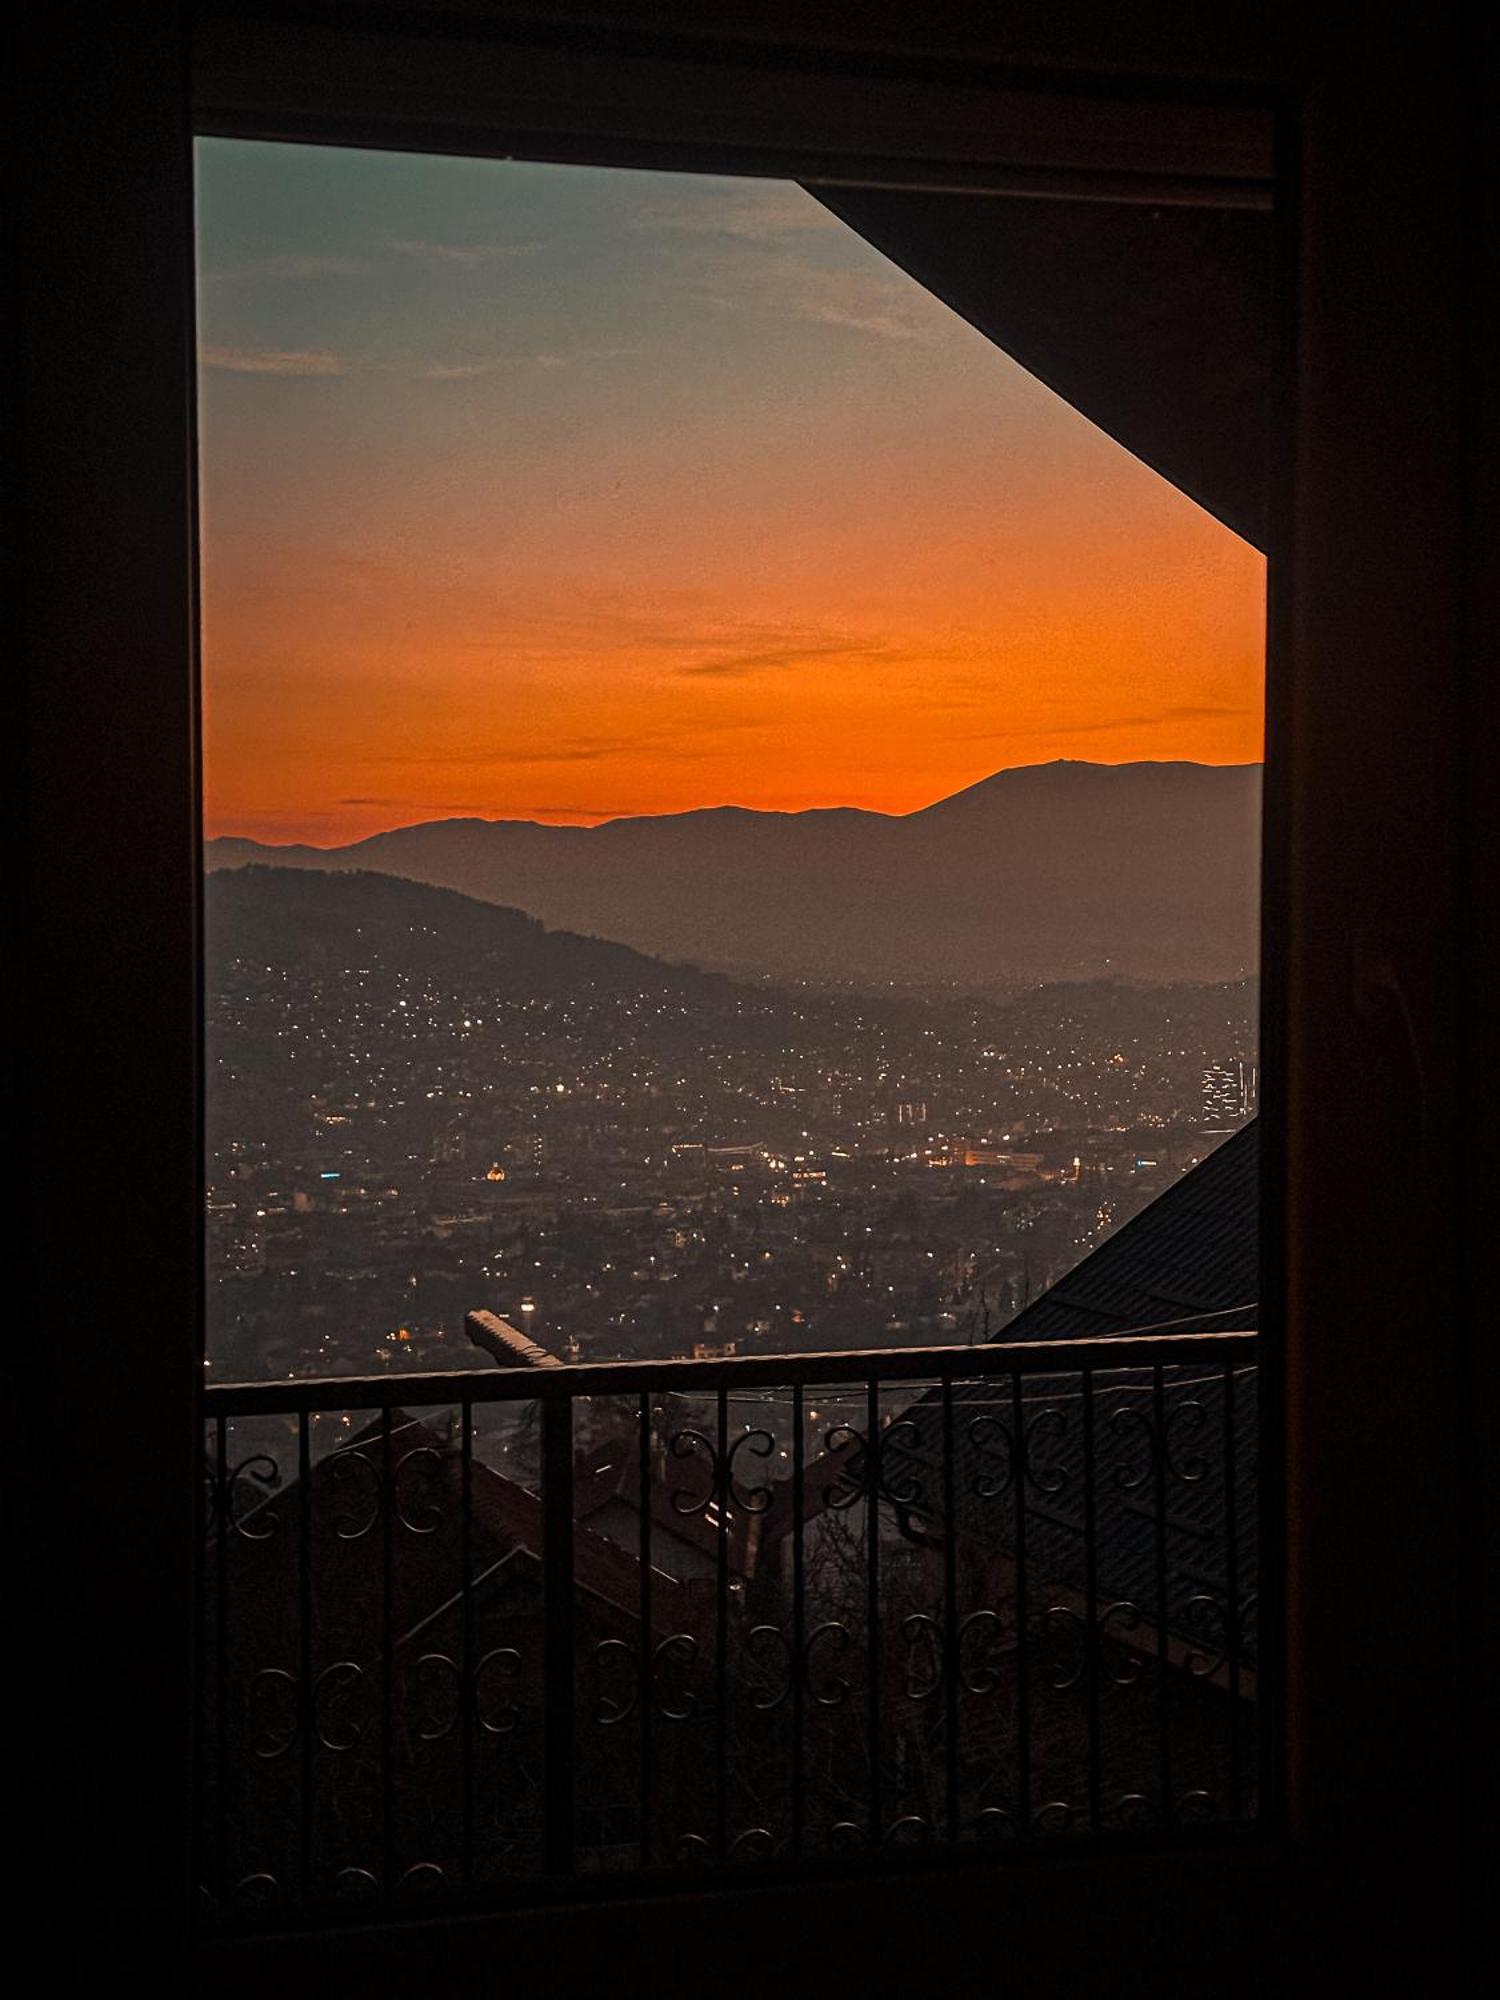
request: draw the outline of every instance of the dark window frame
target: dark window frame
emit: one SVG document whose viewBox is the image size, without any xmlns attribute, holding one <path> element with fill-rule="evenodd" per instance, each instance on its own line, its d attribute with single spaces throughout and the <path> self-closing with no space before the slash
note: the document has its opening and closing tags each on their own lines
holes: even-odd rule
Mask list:
<svg viewBox="0 0 1500 2000">
<path fill-rule="evenodd" d="M 464 94 L 447 116 L 408 112 L 389 70 L 400 61 L 401 40 L 376 48 L 367 71 L 357 61 L 340 69 L 341 89 L 329 92 L 322 67 L 338 43 L 315 44 L 311 72 L 283 63 L 280 48 L 252 32 L 201 46 L 195 77 L 194 137 L 289 141 L 473 157 L 504 158 L 955 192 L 980 200 L 1073 198 L 1110 203 L 1269 210 L 1275 189 L 1278 107 L 1268 92 L 1222 93 L 1167 83 L 1136 87 L 1053 79 L 1027 89 L 941 65 L 822 63 L 807 71 L 790 51 L 779 65 L 725 60 L 725 52 L 662 50 L 628 37 L 616 55 L 630 77 L 625 114 L 610 87 L 612 64 L 592 52 L 458 33 L 456 46 L 501 72 L 491 87 L 464 77 Z M 1261 1676 L 1260 1842 L 1274 1842 L 1283 1825 L 1277 1674 Z M 753 135 L 769 88 L 805 96 L 784 123 L 808 134 L 761 144 Z M 1262 1503 L 1263 1575 L 1279 1569 L 1280 1493 L 1272 1489 Z M 883 95 L 886 114 L 902 117 L 922 150 L 868 145 Z M 450 89 L 460 81 L 453 48 L 428 48 L 432 79 Z M 990 144 L 982 127 L 989 109 L 1003 132 L 1007 116 L 1020 125 L 1017 136 Z M 1275 1348 L 1275 1305 L 1262 1317 L 1260 1352 Z M 936 1863 L 962 1877 L 977 1865 L 961 1854 Z M 828 1892 L 840 1872 L 821 1865 L 806 1872 Z M 1279 969 L 1273 964 L 1261 984 L 1274 1008 Z M 1265 1617 L 1268 1651 L 1280 1643 L 1275 1611 Z M 1276 1424 L 1276 1398 L 1265 1396 L 1263 1431 Z M 1278 1440 L 1267 1435 L 1262 1457 L 1277 1464 Z M 1280 1290 L 1273 1280 L 1261 1289 L 1273 1302 Z M 683 1901 L 705 1899 L 685 1884 Z M 1265 703 L 1273 701 L 1268 658 Z"/>
</svg>

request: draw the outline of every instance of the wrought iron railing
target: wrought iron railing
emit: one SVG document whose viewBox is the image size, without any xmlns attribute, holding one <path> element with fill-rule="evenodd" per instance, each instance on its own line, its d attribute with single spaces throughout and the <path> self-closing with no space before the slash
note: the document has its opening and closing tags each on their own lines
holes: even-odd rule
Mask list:
<svg viewBox="0 0 1500 2000">
<path fill-rule="evenodd" d="M 364 1904 L 390 1910 L 442 1898 L 523 1899 L 594 1879 L 820 1861 L 944 1843 L 1017 1847 L 1075 1832 L 1120 1838 L 1253 1827 L 1257 1813 L 1255 1335 L 1219 1333 L 218 1386 L 207 1388 L 198 1876 L 209 1922 Z"/>
</svg>

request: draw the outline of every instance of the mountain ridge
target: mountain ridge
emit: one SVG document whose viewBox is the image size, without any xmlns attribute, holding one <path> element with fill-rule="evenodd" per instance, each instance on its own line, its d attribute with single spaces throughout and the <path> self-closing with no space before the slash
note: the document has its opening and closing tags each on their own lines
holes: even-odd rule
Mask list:
<svg viewBox="0 0 1500 2000">
<path fill-rule="evenodd" d="M 552 928 L 523 911 L 463 895 L 452 889 L 368 870 L 320 870 L 256 865 L 219 871 L 209 878 L 205 900 L 206 962 L 221 976 L 232 962 L 249 960 L 272 967 L 298 961 L 327 964 L 330 973 L 347 974 L 351 952 L 370 948 L 377 957 L 397 946 L 396 958 L 409 972 L 455 961 L 466 970 L 491 960 L 506 987 L 516 983 L 526 992 L 573 990 L 581 981 L 630 994 L 654 991 L 724 995 L 734 990 L 722 975 L 660 960 L 616 942 Z"/>
<path fill-rule="evenodd" d="M 365 870 L 418 881 L 532 915 L 549 926 L 630 946 L 653 957 L 744 975 L 885 983 L 938 978 L 980 984 L 1095 977 L 1212 980 L 1242 976 L 1257 962 L 1260 765 L 1200 765 L 1181 760 L 1111 765 L 1062 760 L 1004 770 L 905 816 L 839 806 L 786 814 L 731 805 L 619 818 L 584 827 L 472 816 L 415 823 L 338 847 L 275 846 L 232 836 L 206 846 L 211 871 L 257 864 L 338 872 Z"/>
</svg>

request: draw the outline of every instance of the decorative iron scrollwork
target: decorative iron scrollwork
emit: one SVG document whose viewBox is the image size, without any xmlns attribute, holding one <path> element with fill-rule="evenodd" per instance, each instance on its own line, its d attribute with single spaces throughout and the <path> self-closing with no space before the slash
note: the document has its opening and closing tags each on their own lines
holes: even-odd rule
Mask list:
<svg viewBox="0 0 1500 2000">
<path fill-rule="evenodd" d="M 1060 1465 L 1038 1465 L 1037 1441 L 1044 1436 L 1064 1436 L 1067 1430 L 1067 1417 L 1060 1411 L 1049 1407 L 1041 1411 L 1024 1426 L 1021 1453 L 1022 1470 L 1025 1480 L 1035 1491 L 1050 1496 L 1060 1494 L 1069 1482 L 1068 1470 Z"/>
<path fill-rule="evenodd" d="M 235 1882 L 232 1892 L 234 1902 L 264 1905 L 274 1902 L 280 1898 L 282 1891 L 280 1880 L 270 1871 L 256 1871 L 247 1874 Z"/>
<path fill-rule="evenodd" d="M 1114 1467 L 1114 1481 L 1121 1490 L 1128 1492 L 1138 1491 L 1147 1484 L 1155 1470 L 1160 1447 L 1156 1426 L 1144 1410 L 1134 1405 L 1121 1405 L 1111 1412 L 1108 1421 L 1110 1429 L 1121 1435 L 1136 1433 L 1144 1441 L 1146 1462 L 1134 1471 L 1126 1463 Z"/>
<path fill-rule="evenodd" d="M 674 1458 L 685 1460 L 699 1453 L 707 1457 L 709 1482 L 704 1492 L 696 1498 L 686 1488 L 673 1488 L 670 1503 L 675 1513 L 686 1516 L 702 1514 L 720 1494 L 721 1468 L 718 1450 L 713 1442 L 704 1432 L 692 1427 L 686 1427 L 674 1435 L 668 1448 Z"/>
<path fill-rule="evenodd" d="M 972 1483 L 972 1492 L 976 1497 L 987 1500 L 1003 1497 L 1011 1490 L 1015 1475 L 1015 1445 L 1011 1429 L 992 1414 L 985 1413 L 971 1419 L 967 1426 L 968 1436 L 982 1464 L 987 1460 L 998 1464 L 998 1470 L 979 1470 Z"/>
<path fill-rule="evenodd" d="M 1088 1654 L 1088 1638 L 1086 1622 L 1078 1612 L 1065 1605 L 1051 1604 L 1042 1614 L 1044 1630 L 1077 1634 L 1077 1664 L 1069 1665 L 1061 1650 L 1051 1663 L 1051 1670 L 1048 1676 L 1050 1686 L 1061 1693 L 1081 1683 L 1086 1670 Z"/>
<path fill-rule="evenodd" d="M 904 1620 L 901 1629 L 908 1646 L 907 1674 L 905 1688 L 907 1698 L 917 1703 L 925 1702 L 939 1692 L 946 1680 L 943 1633 L 936 1619 L 926 1613 L 914 1613 Z M 927 1670 L 925 1677 L 919 1678 L 918 1664 L 925 1659 Z"/>
<path fill-rule="evenodd" d="M 1217 1627 L 1217 1644 L 1209 1640 L 1200 1645 L 1196 1638 L 1190 1643 L 1185 1660 L 1189 1673 L 1196 1678 L 1207 1678 L 1217 1673 L 1227 1660 L 1230 1648 L 1230 1620 L 1227 1606 L 1218 1598 L 1208 1593 L 1200 1592 L 1188 1597 L 1183 1606 L 1184 1622 L 1201 1627 L 1206 1615 Z"/>
<path fill-rule="evenodd" d="M 361 1539 L 372 1530 L 380 1515 L 383 1483 L 378 1469 L 361 1449 L 347 1448 L 334 1453 L 329 1461 L 327 1474 L 330 1484 L 346 1489 L 362 1480 L 367 1482 L 371 1497 L 368 1512 L 361 1518 L 358 1514 L 344 1513 L 334 1520 L 334 1533 L 339 1540 L 350 1541 Z"/>
<path fill-rule="evenodd" d="M 522 1662 L 520 1653 L 513 1647 L 496 1647 L 485 1653 L 474 1666 L 470 1690 L 474 1719 L 485 1734 L 497 1737 L 512 1733 L 519 1719 L 519 1710 L 513 1701 L 504 1701 L 493 1711 L 485 1709 L 483 1690 L 489 1676 L 497 1677 L 503 1682 L 511 1682 L 519 1677 Z"/>
<path fill-rule="evenodd" d="M 795 1665 L 791 1641 L 780 1627 L 770 1624 L 758 1624 L 749 1631 L 746 1641 L 746 1653 L 753 1659 L 770 1650 L 779 1648 L 785 1667 L 785 1677 L 780 1688 L 769 1690 L 763 1685 L 752 1689 L 750 1699 L 753 1707 L 766 1713 L 780 1707 L 789 1698 L 795 1675 Z"/>
<path fill-rule="evenodd" d="M 959 1624 L 957 1638 L 960 1687 L 969 1694 L 982 1697 L 994 1693 L 1000 1685 L 1000 1677 L 992 1649 L 985 1662 L 971 1669 L 965 1665 L 966 1649 L 972 1637 L 982 1633 L 991 1634 L 990 1647 L 998 1648 L 1003 1632 L 1003 1622 L 999 1613 L 990 1608 L 982 1608 L 968 1614 Z"/>
<path fill-rule="evenodd" d="M 337 1754 L 353 1750 L 361 1740 L 364 1731 L 356 1718 L 346 1716 L 341 1728 L 336 1720 L 331 1726 L 325 1719 L 325 1702 L 349 1695 L 364 1682 L 363 1669 L 355 1661 L 344 1659 L 332 1663 L 320 1672 L 313 1683 L 310 1703 L 313 1728 L 317 1742 L 324 1748 Z"/>
<path fill-rule="evenodd" d="M 441 1741 L 452 1733 L 461 1718 L 463 1695 L 463 1676 L 458 1663 L 448 1654 L 430 1651 L 420 1656 L 415 1664 L 415 1678 L 421 1691 L 443 1689 L 447 1697 L 435 1718 L 424 1714 L 419 1719 L 416 1734 L 419 1740 L 429 1742 Z"/>
<path fill-rule="evenodd" d="M 414 1899 L 421 1896 L 436 1894 L 446 1883 L 446 1874 L 441 1865 L 430 1861 L 421 1861 L 409 1865 L 396 1879 L 393 1893 L 397 1896 L 404 1896 Z"/>
<path fill-rule="evenodd" d="M 851 1645 L 851 1636 L 847 1627 L 840 1621 L 828 1621 L 815 1628 L 807 1637 L 803 1651 L 804 1684 L 807 1692 L 815 1703 L 824 1707 L 836 1707 L 845 1702 L 852 1693 L 851 1682 L 836 1674 L 824 1691 L 815 1686 L 813 1670 L 814 1658 L 820 1645 L 826 1642 L 835 1652 L 842 1653 Z"/>
<path fill-rule="evenodd" d="M 1200 1453 L 1191 1451 L 1184 1457 L 1179 1458 L 1174 1442 L 1174 1431 L 1181 1430 L 1193 1435 L 1202 1430 L 1207 1420 L 1207 1414 L 1201 1400 L 1189 1399 L 1172 1404 L 1165 1415 L 1163 1447 L 1168 1475 L 1181 1484 L 1194 1484 L 1202 1481 L 1208 1473 L 1208 1460 Z"/>
<path fill-rule="evenodd" d="M 1124 1647 L 1123 1658 L 1116 1664 L 1105 1663 L 1110 1679 L 1116 1686 L 1127 1687 L 1137 1684 L 1145 1665 L 1145 1659 L 1138 1649 L 1129 1646 L 1124 1635 L 1139 1631 L 1143 1622 L 1138 1606 L 1132 1600 L 1118 1600 L 1102 1608 L 1098 1615 L 1097 1626 L 1101 1639 L 1117 1636 Z M 1118 1634 L 1111 1632 L 1112 1624 L 1118 1626 Z"/>
<path fill-rule="evenodd" d="M 669 1661 L 681 1661 L 689 1670 L 697 1657 L 697 1641 L 691 1634 L 679 1632 L 661 1641 L 653 1651 L 651 1680 L 653 1692 L 657 1689 L 662 1663 Z M 664 1695 L 655 1695 L 656 1711 L 666 1719 L 674 1721 L 687 1721 L 697 1710 L 697 1695 L 691 1688 L 683 1687 L 675 1705 Z"/>
<path fill-rule="evenodd" d="M 300 1706 L 298 1683 L 292 1674 L 280 1668 L 265 1667 L 250 1676 L 246 1692 L 247 1711 L 250 1719 L 252 1753 L 260 1761 L 273 1761 L 285 1755 L 294 1745 L 299 1734 Z M 254 1727 L 257 1708 L 263 1711 L 260 1728 Z"/>
<path fill-rule="evenodd" d="M 224 1503 L 229 1526 L 242 1540 L 266 1542 L 277 1533 L 281 1525 L 279 1516 L 265 1504 L 267 1496 L 280 1487 L 280 1471 L 276 1460 L 268 1454 L 259 1453 L 242 1460 L 230 1470 L 227 1477 Z M 248 1480 L 263 1490 L 258 1494 L 242 1487 L 241 1482 Z"/>
<path fill-rule="evenodd" d="M 594 1719 L 602 1726 L 612 1726 L 624 1722 L 636 1711 L 639 1698 L 639 1665 L 637 1651 L 625 1641 L 615 1638 L 607 1638 L 595 1644 L 592 1660 L 603 1670 L 613 1661 L 629 1669 L 628 1698 L 622 1700 L 607 1691 L 601 1692 L 594 1706 Z"/>
<path fill-rule="evenodd" d="M 880 1489 L 882 1496 L 898 1509 L 913 1507 L 922 1496 L 916 1479 L 922 1460 L 922 1432 L 912 1419 L 903 1417 L 889 1424 L 880 1435 L 877 1458 L 880 1474 Z M 898 1462 L 910 1469 L 911 1478 L 905 1486 L 895 1484 L 894 1469 Z"/>
<path fill-rule="evenodd" d="M 828 1429 L 824 1439 L 825 1452 L 831 1460 L 848 1453 L 854 1455 L 850 1463 L 840 1463 L 838 1478 L 823 1488 L 825 1501 L 830 1508 L 842 1510 L 852 1506 L 865 1495 L 871 1482 L 871 1455 L 864 1433 L 850 1425 L 840 1424 Z"/>
<path fill-rule="evenodd" d="M 750 1487 L 741 1487 L 736 1480 L 735 1465 L 738 1454 L 747 1449 L 753 1456 L 763 1459 L 771 1457 L 776 1449 L 775 1436 L 764 1428 L 754 1428 L 746 1431 L 728 1447 L 725 1482 L 729 1498 L 747 1513 L 762 1513 L 771 1505 L 772 1488 L 769 1481 Z"/>
<path fill-rule="evenodd" d="M 395 1503 L 396 1519 L 412 1534 L 426 1535 L 436 1532 L 443 1521 L 442 1509 L 430 1498 L 414 1513 L 408 1513 L 401 1496 L 403 1475 L 415 1464 L 421 1464 L 428 1483 L 442 1478 L 443 1455 L 437 1448 L 429 1445 L 420 1445 L 408 1450 L 397 1461 L 391 1474 L 391 1485 Z"/>
</svg>

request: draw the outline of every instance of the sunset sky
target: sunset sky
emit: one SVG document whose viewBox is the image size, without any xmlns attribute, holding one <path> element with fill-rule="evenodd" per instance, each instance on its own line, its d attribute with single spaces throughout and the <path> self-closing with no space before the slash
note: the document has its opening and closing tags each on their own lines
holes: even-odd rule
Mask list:
<svg viewBox="0 0 1500 2000">
<path fill-rule="evenodd" d="M 199 147 L 206 831 L 329 844 L 417 820 L 466 814 L 579 821 L 724 803 L 788 809 L 840 803 L 909 812 L 1001 768 L 1055 758 L 1253 761 L 1261 755 L 1264 560 L 1063 403 L 793 185 L 206 140 Z"/>
</svg>

